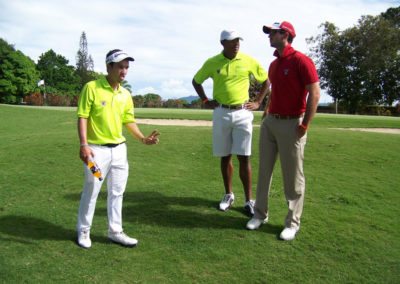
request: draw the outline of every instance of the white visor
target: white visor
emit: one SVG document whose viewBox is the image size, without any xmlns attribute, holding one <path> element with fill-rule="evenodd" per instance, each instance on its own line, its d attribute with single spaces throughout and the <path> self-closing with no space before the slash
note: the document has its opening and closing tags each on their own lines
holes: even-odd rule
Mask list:
<svg viewBox="0 0 400 284">
<path fill-rule="evenodd" d="M 112 62 L 119 62 L 123 60 L 128 59 L 130 61 L 134 61 L 134 58 L 131 57 L 126 53 L 122 51 L 119 51 L 112 54 L 107 57 L 106 58 L 106 64 L 108 64 Z"/>
</svg>

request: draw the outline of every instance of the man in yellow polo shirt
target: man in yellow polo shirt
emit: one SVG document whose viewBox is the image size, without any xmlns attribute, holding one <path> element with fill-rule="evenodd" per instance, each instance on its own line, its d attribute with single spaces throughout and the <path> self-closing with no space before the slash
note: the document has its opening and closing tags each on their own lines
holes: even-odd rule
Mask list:
<svg viewBox="0 0 400 284">
<path fill-rule="evenodd" d="M 110 240 L 125 246 L 134 246 L 139 242 L 135 239 L 128 237 L 122 230 L 122 201 L 128 177 L 129 165 L 128 167 L 126 140 L 122 133 L 123 124 L 132 135 L 146 145 L 158 144 L 157 131 L 146 137 L 141 132 L 135 122 L 133 101 L 130 93 L 119 84 L 125 79 L 129 66 L 129 61 L 135 60 L 119 49 L 115 49 L 107 53 L 106 57 L 107 75 L 86 84 L 81 93 L 78 104 L 78 133 L 80 141 L 80 158 L 84 163 L 85 181 L 81 197 L 77 224 L 78 244 L 84 248 L 91 248 L 90 230 L 93 218 L 98 195 L 103 182 L 102 178 L 95 177 L 87 165 L 93 161 L 101 171 L 102 176 L 107 179 L 108 197 L 107 201 L 108 221 L 108 236 Z"/>
<path fill-rule="evenodd" d="M 192 83 L 197 93 L 207 108 L 213 108 L 213 155 L 221 158 L 221 169 L 225 190 L 225 194 L 218 208 L 223 211 L 228 210 L 233 203 L 235 198 L 232 189 L 232 178 L 233 172 L 232 155 L 237 155 L 239 162 L 239 175 L 245 192 L 245 209 L 250 215 L 254 215 L 254 200 L 252 200 L 251 179 L 252 172 L 250 160 L 251 152 L 253 114 L 250 110 L 258 110 L 269 88 L 268 76 L 266 72 L 256 60 L 245 54 L 239 52 L 241 38 L 236 31 L 224 30 L 219 37 L 224 50 L 219 54 L 208 59 L 194 77 Z M 254 102 L 249 102 L 249 96 L 250 76 L 254 76 L 256 80 L 262 84 L 261 90 Z M 213 100 L 208 99 L 201 84 L 208 78 L 213 78 Z"/>
</svg>

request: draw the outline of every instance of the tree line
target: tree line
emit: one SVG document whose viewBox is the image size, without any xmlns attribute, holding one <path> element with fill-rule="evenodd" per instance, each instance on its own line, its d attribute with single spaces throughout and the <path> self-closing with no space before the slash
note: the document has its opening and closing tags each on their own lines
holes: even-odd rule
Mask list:
<svg viewBox="0 0 400 284">
<path fill-rule="evenodd" d="M 323 32 L 315 37 L 307 39 L 308 43 L 312 45 L 310 54 L 316 63 L 321 82 L 321 86 L 333 99 L 338 105 L 349 113 L 362 113 L 372 105 L 391 106 L 400 100 L 400 7 L 391 8 L 377 16 L 362 16 L 355 26 L 341 31 L 332 23 L 326 22 L 321 25 Z"/>
<path fill-rule="evenodd" d="M 355 26 L 341 31 L 332 23 L 328 22 L 321 24 L 322 32 L 316 36 L 306 39 L 310 47 L 310 55 L 316 63 L 322 87 L 335 102 L 335 106 L 348 113 L 362 113 L 374 106 L 391 106 L 400 100 L 400 7 L 390 8 L 385 12 L 377 16 L 362 16 Z M 82 32 L 76 58 L 76 66 L 70 65 L 67 59 L 51 49 L 42 54 L 39 58 L 37 64 L 31 59 L 5 40 L 0 38 L 0 103 L 24 103 L 40 105 L 76 105 L 78 96 L 84 84 L 103 75 L 93 71 L 93 61 L 88 52 L 88 45 L 85 32 Z M 184 107 L 201 108 L 201 100 L 189 102 L 177 99 L 171 99 L 163 101 L 160 95 L 151 93 L 149 94 L 132 96 L 136 107 L 168 107 L 179 108 Z M 255 97 L 261 86 L 252 77 L 249 93 L 251 99 Z M 132 87 L 124 80 L 121 84 L 132 93 Z"/>
<path fill-rule="evenodd" d="M 76 66 L 70 65 L 68 60 L 63 56 L 51 49 L 42 54 L 39 58 L 37 64 L 31 59 L 20 51 L 16 49 L 4 39 L 0 38 L 0 103 L 15 104 L 26 103 L 32 105 L 39 105 L 76 106 L 80 91 L 85 84 L 90 81 L 98 78 L 103 74 L 95 72 L 92 58 L 88 51 L 88 45 L 85 32 L 82 32 L 80 39 L 79 49 L 76 55 Z M 136 107 L 160 107 L 181 108 L 185 107 L 194 108 L 201 108 L 201 100 L 196 100 L 189 102 L 178 99 L 170 99 L 163 101 L 160 95 L 150 93 L 145 95 L 140 95 L 132 96 Z M 132 87 L 125 79 L 121 85 L 132 93 Z"/>
<path fill-rule="evenodd" d="M 31 59 L 20 51 L 15 49 L 13 45 L 9 44 L 6 40 L 0 38 L 0 103 L 21 103 L 26 99 L 34 104 L 38 101 L 45 100 L 55 101 L 57 97 L 63 97 L 72 101 L 79 93 L 84 84 L 91 80 L 98 78 L 101 75 L 93 71 L 93 61 L 87 50 L 87 41 L 85 32 L 83 32 L 80 39 L 80 44 L 76 59 L 76 66 L 69 65 L 69 61 L 64 56 L 57 54 L 51 49 L 44 53 L 40 56 L 37 64 Z"/>
</svg>

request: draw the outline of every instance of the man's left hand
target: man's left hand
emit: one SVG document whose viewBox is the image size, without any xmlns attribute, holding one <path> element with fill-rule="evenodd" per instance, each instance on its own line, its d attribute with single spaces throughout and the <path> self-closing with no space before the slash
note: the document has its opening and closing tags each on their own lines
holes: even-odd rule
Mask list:
<svg viewBox="0 0 400 284">
<path fill-rule="evenodd" d="M 247 102 L 245 105 L 245 109 L 250 110 L 258 110 L 260 107 L 260 103 L 256 102 Z"/>
<path fill-rule="evenodd" d="M 156 130 L 154 130 L 149 136 L 142 138 L 142 142 L 147 145 L 151 145 L 158 144 L 159 142 L 159 138 L 157 137 L 161 134 Z"/>
<path fill-rule="evenodd" d="M 306 134 L 307 130 L 308 129 L 306 129 L 300 125 L 298 125 L 297 130 L 297 135 L 299 139 L 301 138 Z"/>
</svg>

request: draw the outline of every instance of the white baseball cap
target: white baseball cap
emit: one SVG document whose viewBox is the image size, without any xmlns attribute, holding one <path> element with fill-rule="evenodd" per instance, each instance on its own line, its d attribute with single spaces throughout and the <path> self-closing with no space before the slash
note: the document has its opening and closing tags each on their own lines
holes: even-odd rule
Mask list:
<svg viewBox="0 0 400 284">
<path fill-rule="evenodd" d="M 243 40 L 243 39 L 239 34 L 237 31 L 233 30 L 223 30 L 221 33 L 220 37 L 220 41 L 227 40 L 233 40 L 239 38 L 237 39 Z"/>
<path fill-rule="evenodd" d="M 106 64 L 108 64 L 112 62 L 116 63 L 121 61 L 127 59 L 130 61 L 134 61 L 134 58 L 129 56 L 126 52 L 122 51 L 118 51 L 106 57 Z"/>
</svg>

